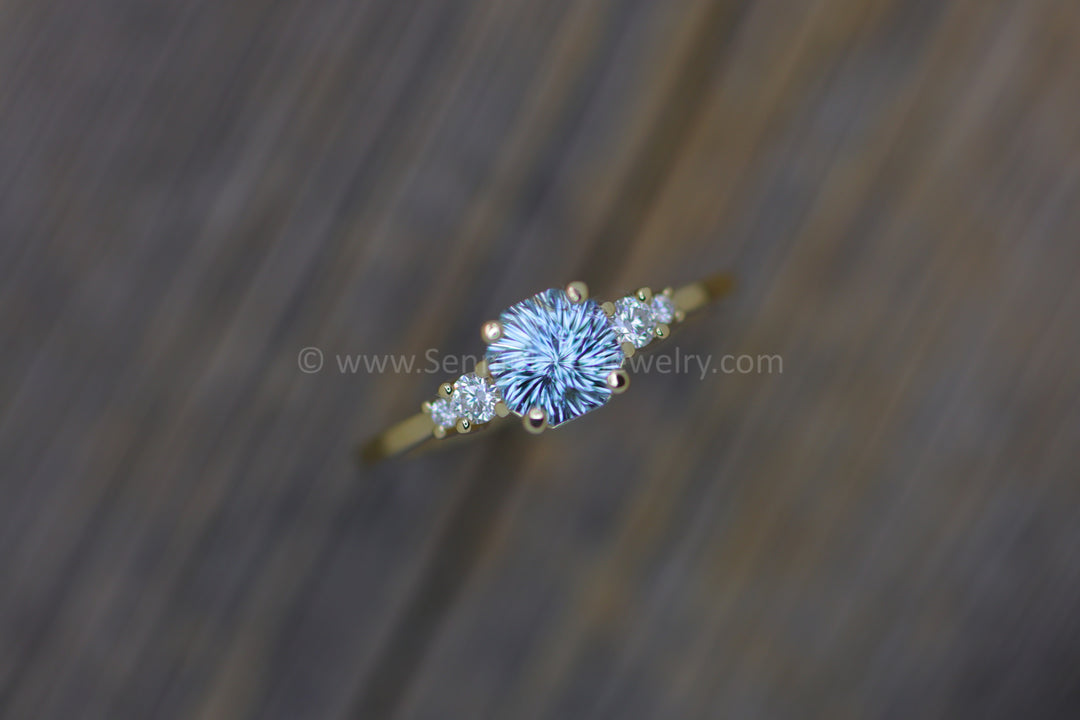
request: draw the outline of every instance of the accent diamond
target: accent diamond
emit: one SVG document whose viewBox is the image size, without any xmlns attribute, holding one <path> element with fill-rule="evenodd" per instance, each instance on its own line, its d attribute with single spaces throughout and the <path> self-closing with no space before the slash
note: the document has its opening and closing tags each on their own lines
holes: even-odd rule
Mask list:
<svg viewBox="0 0 1080 720">
<path fill-rule="evenodd" d="M 473 423 L 486 423 L 496 416 L 495 408 L 500 399 L 495 385 L 490 379 L 478 377 L 474 372 L 460 377 L 456 382 L 454 395 L 458 398 L 463 415 Z"/>
<path fill-rule="evenodd" d="M 621 342 L 630 342 L 637 348 L 644 347 L 653 339 L 656 325 L 652 311 L 648 305 L 635 297 L 625 297 L 615 301 L 615 312 L 611 319 L 614 328 Z"/>
<path fill-rule="evenodd" d="M 675 314 L 675 306 L 673 300 L 665 294 L 658 294 L 652 300 L 651 307 L 655 320 L 660 323 L 670 324 L 674 320 Z"/>
<path fill-rule="evenodd" d="M 459 415 L 458 404 L 456 397 L 449 399 L 439 398 L 430 402 L 430 413 L 433 421 L 438 425 L 444 428 L 449 428 L 454 426 Z"/>
<path fill-rule="evenodd" d="M 571 303 L 564 290 L 550 289 L 510 307 L 499 318 L 503 328 L 502 337 L 488 346 L 486 357 L 488 368 L 509 409 L 517 415 L 523 415 L 536 406 L 546 413 L 549 426 L 554 426 L 577 417 L 606 403 L 612 394 L 606 382 L 607 376 L 622 365 L 624 358 L 619 339 L 609 320 L 594 300 Z"/>
</svg>

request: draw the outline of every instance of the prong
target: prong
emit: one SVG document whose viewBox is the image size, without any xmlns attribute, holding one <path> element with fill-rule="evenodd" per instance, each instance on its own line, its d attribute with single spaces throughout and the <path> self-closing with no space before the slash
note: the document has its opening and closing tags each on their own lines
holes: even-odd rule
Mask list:
<svg viewBox="0 0 1080 720">
<path fill-rule="evenodd" d="M 456 428 L 458 433 L 463 434 L 468 433 L 472 429 L 472 425 L 468 419 L 464 418 L 459 418 L 456 424 Z"/>
<path fill-rule="evenodd" d="M 615 308 L 614 303 L 610 302 L 601 303 L 601 310 L 610 318 L 615 312 Z"/>
<path fill-rule="evenodd" d="M 425 413 L 430 414 L 432 409 L 432 403 L 429 401 L 425 401 L 421 403 L 421 411 Z"/>
<path fill-rule="evenodd" d="M 651 289 L 647 287 L 642 287 L 637 290 L 635 294 L 639 300 L 643 302 L 648 303 L 652 300 L 653 295 Z"/>
<path fill-rule="evenodd" d="M 606 384 L 613 394 L 621 394 L 629 387 L 630 381 L 630 375 L 624 368 L 618 368 L 610 373 L 606 379 Z"/>
<path fill-rule="evenodd" d="M 657 338 L 661 339 L 665 339 L 670 336 L 670 328 L 667 324 L 663 323 L 658 323 L 654 331 Z"/>
<path fill-rule="evenodd" d="M 434 425 L 432 432 L 433 436 L 437 439 L 441 439 L 445 438 L 447 433 L 446 428 L 439 425 Z"/>
<path fill-rule="evenodd" d="M 489 320 L 482 325 L 481 332 L 481 336 L 485 343 L 490 344 L 496 342 L 502 337 L 503 329 L 501 323 L 497 320 Z"/>
<path fill-rule="evenodd" d="M 573 281 L 566 286 L 565 291 L 572 304 L 577 304 L 587 300 L 589 292 L 587 285 L 582 281 Z"/>
<path fill-rule="evenodd" d="M 454 386 L 452 382 L 445 382 L 440 385 L 438 392 L 438 397 L 445 399 L 449 399 L 452 395 L 454 390 Z"/>
<path fill-rule="evenodd" d="M 489 372 L 488 365 L 485 359 L 481 359 L 475 364 L 474 372 L 477 376 L 482 378 L 489 377 Z"/>
<path fill-rule="evenodd" d="M 669 298 L 673 298 L 674 294 L 674 289 L 669 286 L 663 289 L 662 294 Z"/>
<path fill-rule="evenodd" d="M 505 418 L 510 412 L 508 406 L 502 401 L 496 402 L 495 409 L 496 415 L 501 418 Z"/>
<path fill-rule="evenodd" d="M 523 417 L 523 424 L 526 430 L 534 434 L 542 433 L 548 426 L 546 413 L 541 407 L 534 407 L 527 412 Z"/>
<path fill-rule="evenodd" d="M 685 320 L 686 316 L 685 311 L 681 310 L 676 310 L 674 314 L 674 320 L 681 323 Z"/>
<path fill-rule="evenodd" d="M 621 343 L 621 348 L 626 358 L 630 358 L 635 354 L 636 350 L 635 346 L 629 341 L 625 341 Z"/>
</svg>

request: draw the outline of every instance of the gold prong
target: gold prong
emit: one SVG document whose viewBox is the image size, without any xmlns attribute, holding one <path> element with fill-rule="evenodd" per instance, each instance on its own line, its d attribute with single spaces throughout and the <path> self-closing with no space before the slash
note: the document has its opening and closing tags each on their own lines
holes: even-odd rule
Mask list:
<svg viewBox="0 0 1080 720">
<path fill-rule="evenodd" d="M 429 401 L 425 401 L 421 403 L 421 411 L 425 413 L 430 414 L 432 409 L 432 403 Z"/>
<path fill-rule="evenodd" d="M 676 310 L 674 314 L 674 320 L 677 322 L 681 322 L 685 320 L 686 316 L 685 311 L 681 310 Z"/>
<path fill-rule="evenodd" d="M 472 429 L 472 425 L 468 419 L 464 418 L 459 418 L 456 423 L 457 432 L 462 434 L 467 433 Z"/>
<path fill-rule="evenodd" d="M 482 378 L 489 377 L 489 373 L 488 366 L 486 359 L 480 359 L 476 364 L 474 369 L 474 373 L 478 376 Z"/>
<path fill-rule="evenodd" d="M 523 416 L 523 424 L 526 430 L 534 434 L 542 433 L 548 426 L 546 414 L 542 408 L 538 407 L 534 407 Z"/>
<path fill-rule="evenodd" d="M 490 344 L 499 340 L 502 336 L 503 329 L 501 323 L 497 320 L 489 320 L 482 325 L 481 332 L 481 336 L 485 343 Z"/>
<path fill-rule="evenodd" d="M 670 328 L 667 324 L 663 323 L 658 323 L 654 331 L 657 338 L 661 339 L 665 339 L 670 336 Z"/>
<path fill-rule="evenodd" d="M 629 373 L 624 368 L 618 368 L 610 373 L 606 379 L 606 384 L 613 394 L 621 394 L 629 387 L 630 379 Z"/>
<path fill-rule="evenodd" d="M 601 308 L 604 313 L 610 318 L 615 312 L 615 308 L 614 303 L 609 301 L 601 304 Z"/>
<path fill-rule="evenodd" d="M 588 297 L 589 293 L 587 285 L 582 281 L 573 281 L 566 286 L 565 291 L 571 302 L 575 304 L 585 301 Z"/>
<path fill-rule="evenodd" d="M 630 358 L 635 354 L 636 350 L 635 346 L 629 341 L 625 341 L 621 343 L 621 348 L 626 358 Z"/>
<path fill-rule="evenodd" d="M 674 289 L 669 286 L 663 289 L 662 294 L 669 298 L 673 298 L 674 293 Z"/>
<path fill-rule="evenodd" d="M 445 399 L 449 399 L 452 395 L 454 390 L 454 386 L 452 382 L 445 382 L 440 385 L 438 392 L 438 397 Z"/>
<path fill-rule="evenodd" d="M 496 415 L 501 418 L 506 417 L 510 412 L 508 406 L 502 401 L 496 402 L 495 409 Z"/>
<path fill-rule="evenodd" d="M 637 298 L 643 302 L 647 303 L 651 301 L 653 295 L 651 289 L 647 287 L 642 287 L 637 290 L 635 294 L 636 294 Z"/>
<path fill-rule="evenodd" d="M 447 433 L 446 428 L 439 425 L 435 425 L 432 430 L 433 436 L 437 439 L 441 439 L 445 438 Z"/>
</svg>

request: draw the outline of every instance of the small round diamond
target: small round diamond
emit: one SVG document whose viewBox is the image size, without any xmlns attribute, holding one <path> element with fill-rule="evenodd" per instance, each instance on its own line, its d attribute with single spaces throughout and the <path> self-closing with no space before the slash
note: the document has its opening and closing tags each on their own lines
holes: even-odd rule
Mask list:
<svg viewBox="0 0 1080 720">
<path fill-rule="evenodd" d="M 477 423 L 484 423 L 490 421 L 496 414 L 495 406 L 500 400 L 494 383 L 489 378 L 482 378 L 473 373 L 469 373 L 459 378 L 455 384 L 454 396 L 458 398 L 464 416 L 472 422 Z"/>
<path fill-rule="evenodd" d="M 675 306 L 673 300 L 665 294 L 658 294 L 653 297 L 651 307 L 655 320 L 660 323 L 670 324 L 674 319 L 675 313 Z"/>
<path fill-rule="evenodd" d="M 454 399 L 449 399 L 439 398 L 430 402 L 430 413 L 433 421 L 438 425 L 444 428 L 449 428 L 454 426 L 459 415 L 458 404 Z"/>
<path fill-rule="evenodd" d="M 634 297 L 624 297 L 615 302 L 615 311 L 612 317 L 612 324 L 621 342 L 631 342 L 635 348 L 643 347 L 649 343 L 654 336 L 656 322 L 653 316 L 653 312 L 647 304 Z"/>
</svg>

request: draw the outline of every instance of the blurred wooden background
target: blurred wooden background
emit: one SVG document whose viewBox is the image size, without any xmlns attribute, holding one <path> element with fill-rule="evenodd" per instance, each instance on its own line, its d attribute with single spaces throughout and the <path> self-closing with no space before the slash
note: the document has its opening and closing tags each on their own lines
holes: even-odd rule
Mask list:
<svg viewBox="0 0 1080 720">
<path fill-rule="evenodd" d="M 0 463 L 0 716 L 7 718 L 902 718 L 1080 718 L 1080 42 L 1080 6 L 1073 0 L 536 0 L 412 1 L 7 0 L 0 5 Z M 570 427 L 534 439 L 513 428 L 484 440 L 358 472 L 352 444 L 416 409 L 442 375 L 338 373 L 337 353 L 479 353 L 479 322 L 529 294 L 579 277 L 607 298 L 643 284 L 676 284 L 728 266 L 740 274 L 740 293 L 679 335 L 680 352 L 782 355 L 783 374 L 641 376 L 627 395 Z M 309 345 L 325 352 L 322 372 L 300 373 L 296 356 Z"/>
</svg>

